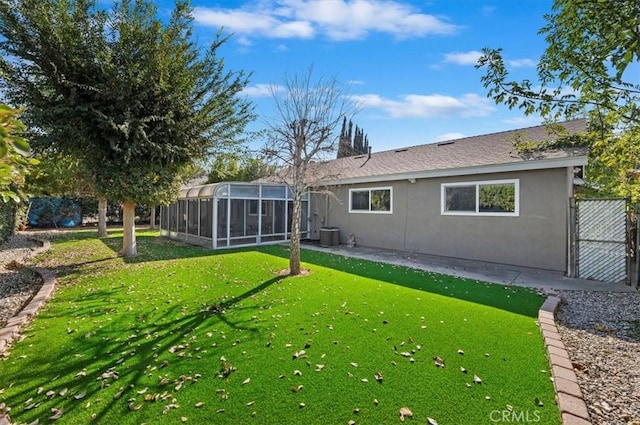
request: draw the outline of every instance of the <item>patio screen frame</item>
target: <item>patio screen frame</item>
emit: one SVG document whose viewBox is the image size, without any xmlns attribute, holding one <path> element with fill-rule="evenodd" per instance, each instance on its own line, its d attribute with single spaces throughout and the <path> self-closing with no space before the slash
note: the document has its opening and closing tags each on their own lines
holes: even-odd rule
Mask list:
<svg viewBox="0 0 640 425">
<path fill-rule="evenodd" d="M 213 184 L 182 188 L 178 198 L 170 205 L 161 207 L 160 218 L 160 234 L 165 237 L 215 249 L 288 242 L 291 237 L 291 215 L 293 200 L 292 191 L 287 185 L 268 183 L 225 182 Z M 300 238 L 308 238 L 310 230 L 310 196 L 307 192 L 302 199 L 303 203 Z"/>
</svg>

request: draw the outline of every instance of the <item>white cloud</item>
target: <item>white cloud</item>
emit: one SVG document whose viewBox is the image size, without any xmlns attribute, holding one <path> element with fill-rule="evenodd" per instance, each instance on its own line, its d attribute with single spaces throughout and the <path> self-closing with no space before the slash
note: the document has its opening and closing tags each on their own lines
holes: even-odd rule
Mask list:
<svg viewBox="0 0 640 425">
<path fill-rule="evenodd" d="M 442 18 L 421 12 L 410 5 L 393 0 L 268 0 L 236 9 L 194 7 L 194 16 L 196 23 L 206 26 L 223 27 L 231 32 L 248 36 L 259 36 L 271 38 L 297 38 L 302 39 L 311 38 L 321 34 L 332 40 L 348 40 L 361 39 L 374 32 L 388 34 L 398 38 L 412 38 L 425 36 L 431 34 L 452 34 L 458 30 L 458 26 L 454 25 Z"/>
<path fill-rule="evenodd" d="M 496 8 L 497 7 L 491 6 L 483 6 L 482 9 L 482 14 L 485 16 L 491 16 L 495 12 Z"/>
<path fill-rule="evenodd" d="M 536 67 L 537 64 L 538 63 L 531 59 L 526 58 L 522 59 L 508 60 L 509 65 L 515 68 L 530 67 Z"/>
<path fill-rule="evenodd" d="M 364 95 L 356 95 L 351 98 L 363 108 L 381 109 L 393 118 L 423 118 L 446 117 L 456 116 L 461 117 L 470 117 L 485 116 L 495 109 L 487 99 L 474 94 L 466 94 L 459 98 L 437 94 L 429 95 L 420 95 L 412 94 L 403 96 L 398 100 L 387 99 L 375 94 L 368 94 Z"/>
<path fill-rule="evenodd" d="M 460 65 L 475 65 L 478 61 L 479 58 L 483 55 L 482 52 L 473 50 L 475 51 L 463 52 L 459 52 L 449 53 L 444 55 L 444 61 L 448 63 L 452 63 Z"/>
<path fill-rule="evenodd" d="M 245 87 L 242 91 L 243 94 L 252 97 L 268 97 L 272 96 L 273 91 L 278 90 L 278 86 L 275 86 L 271 84 L 256 84 L 251 86 Z"/>
<path fill-rule="evenodd" d="M 531 116 L 519 117 L 504 119 L 503 122 L 507 124 L 516 126 L 520 128 L 524 128 L 528 127 L 537 126 L 541 124 L 543 120 L 541 117 L 532 115 Z"/>
<path fill-rule="evenodd" d="M 462 138 L 467 137 L 464 133 L 454 132 L 448 132 L 450 133 L 445 133 L 437 136 L 434 140 L 434 142 L 440 142 L 453 140 Z"/>
</svg>

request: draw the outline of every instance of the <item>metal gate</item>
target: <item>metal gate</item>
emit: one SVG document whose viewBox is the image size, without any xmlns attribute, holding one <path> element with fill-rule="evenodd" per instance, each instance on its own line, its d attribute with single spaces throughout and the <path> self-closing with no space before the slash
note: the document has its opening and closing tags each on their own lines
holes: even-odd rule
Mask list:
<svg viewBox="0 0 640 425">
<path fill-rule="evenodd" d="M 576 201 L 575 230 L 576 239 L 575 249 L 576 273 L 577 277 L 611 283 L 628 283 L 630 279 L 629 244 L 628 234 L 629 218 L 629 205 L 627 199 L 585 199 Z"/>
</svg>

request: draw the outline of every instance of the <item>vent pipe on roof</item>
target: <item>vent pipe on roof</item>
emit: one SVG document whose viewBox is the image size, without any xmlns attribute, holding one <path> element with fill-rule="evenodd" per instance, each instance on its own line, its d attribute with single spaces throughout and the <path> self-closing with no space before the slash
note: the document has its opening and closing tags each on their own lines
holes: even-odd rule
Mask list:
<svg viewBox="0 0 640 425">
<path fill-rule="evenodd" d="M 368 159 L 372 158 L 371 157 L 371 150 L 372 150 L 371 146 L 368 146 Z"/>
</svg>

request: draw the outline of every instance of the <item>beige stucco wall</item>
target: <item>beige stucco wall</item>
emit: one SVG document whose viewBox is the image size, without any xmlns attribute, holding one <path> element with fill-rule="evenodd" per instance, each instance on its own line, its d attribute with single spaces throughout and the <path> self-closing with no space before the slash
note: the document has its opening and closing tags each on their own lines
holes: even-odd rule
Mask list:
<svg viewBox="0 0 640 425">
<path fill-rule="evenodd" d="M 357 245 L 400 250 L 561 271 L 566 271 L 567 255 L 567 220 L 569 196 L 568 181 L 565 168 L 457 177 L 418 179 L 414 184 L 406 180 L 373 184 L 360 184 L 335 188 L 336 199 L 330 199 L 327 209 L 325 196 L 316 196 L 311 207 L 313 237 L 317 237 L 319 226 L 334 226 L 340 229 L 341 242 L 345 243 L 349 234 L 355 234 Z M 520 191 L 520 213 L 518 217 L 472 216 L 453 216 L 441 214 L 441 183 L 494 180 L 501 179 L 519 179 Z M 389 186 L 393 187 L 392 214 L 348 213 L 348 188 L 383 187 Z"/>
</svg>

